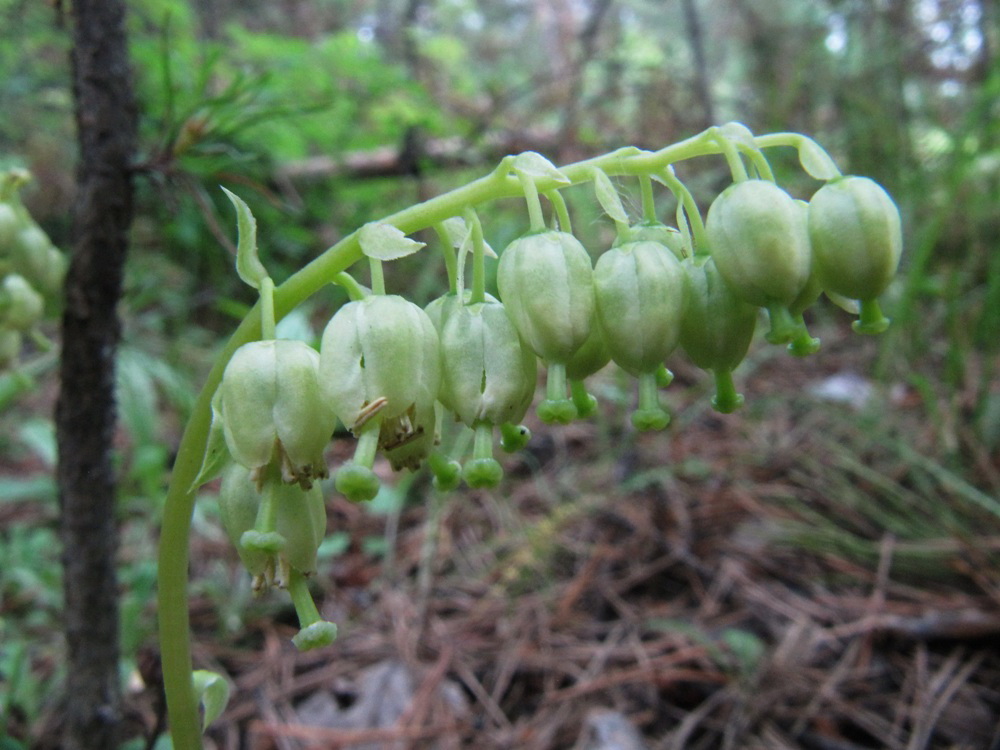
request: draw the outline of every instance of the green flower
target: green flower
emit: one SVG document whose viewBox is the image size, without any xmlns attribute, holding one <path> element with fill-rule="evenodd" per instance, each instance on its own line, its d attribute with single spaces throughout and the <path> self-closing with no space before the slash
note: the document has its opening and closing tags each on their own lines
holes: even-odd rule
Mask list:
<svg viewBox="0 0 1000 750">
<path fill-rule="evenodd" d="M 333 409 L 321 392 L 319 377 L 319 354 L 305 343 L 291 340 L 269 340 L 246 343 L 234 353 L 224 372 L 220 388 L 220 406 L 226 443 L 234 459 L 248 469 L 259 471 L 275 459 L 279 459 L 284 481 L 297 481 L 307 488 L 313 479 L 328 476 L 323 453 L 336 423 Z"/>
<path fill-rule="evenodd" d="M 886 288 L 897 270 L 902 248 L 901 222 L 897 207 L 885 189 L 866 177 L 848 176 L 833 180 L 818 190 L 809 203 L 808 226 L 819 277 L 824 289 L 847 298 L 860 300 L 862 307 L 861 318 L 855 325 L 856 330 L 866 333 L 876 333 L 884 330 L 889 321 L 881 315 L 876 299 Z"/>
<path fill-rule="evenodd" d="M 536 360 L 534 354 L 523 342 L 501 303 L 485 302 L 456 308 L 447 319 L 441 334 L 441 366 L 442 376 L 440 400 L 447 409 L 454 411 L 462 422 L 469 426 L 485 420 L 494 425 L 521 421 L 530 405 L 536 387 Z"/>
<path fill-rule="evenodd" d="M 258 580 L 258 587 L 265 583 L 283 585 L 287 578 L 282 572 L 285 566 L 305 574 L 315 572 L 317 551 L 326 534 L 326 509 L 322 492 L 318 484 L 308 489 L 282 483 L 275 478 L 268 480 L 259 488 L 249 469 L 238 464 L 233 464 L 224 472 L 219 497 L 220 515 L 225 531 L 237 550 L 244 565 L 251 574 L 263 580 Z M 276 517 L 274 529 L 280 537 L 279 549 L 274 552 L 244 544 L 245 534 L 255 529 L 262 500 L 262 492 L 271 492 Z"/>
<path fill-rule="evenodd" d="M 569 233 L 556 231 L 546 231 L 526 235 L 512 242 L 501 255 L 497 273 L 497 281 L 501 298 L 512 321 L 526 343 L 548 366 L 547 398 L 539 405 L 539 414 L 544 421 L 566 423 L 577 416 L 576 408 L 566 395 L 565 366 L 588 339 L 594 318 L 593 272 L 590 257 L 578 240 Z"/>
<path fill-rule="evenodd" d="M 321 384 L 324 396 L 338 417 L 359 439 L 354 458 L 337 471 L 336 488 L 353 501 L 370 500 L 377 494 L 380 482 L 372 470 L 377 449 L 382 448 L 395 466 L 416 468 L 432 449 L 435 429 L 433 408 L 440 386 L 439 337 L 430 318 L 419 306 L 396 295 L 375 295 L 344 305 L 333 317 L 323 333 L 320 358 Z"/>
<path fill-rule="evenodd" d="M 44 300 L 28 281 L 18 274 L 7 274 L 0 283 L 0 320 L 6 327 L 23 332 L 29 330 L 36 325 L 43 315 L 44 307 Z"/>
<path fill-rule="evenodd" d="M 657 396 L 656 373 L 678 343 L 686 289 L 683 271 L 672 250 L 657 241 L 643 240 L 611 248 L 599 258 L 594 271 L 595 295 L 598 321 L 612 360 L 626 371 L 640 379 L 640 407 L 633 415 L 633 423 L 640 429 L 658 429 L 666 426 L 670 417 L 661 407 Z"/>
<path fill-rule="evenodd" d="M 412 412 L 417 413 L 434 402 L 439 388 L 440 372 L 437 334 L 430 318 L 420 307 L 398 295 L 374 295 L 362 300 L 347 303 L 333 316 L 323 333 L 320 354 L 320 366 L 323 394 L 340 420 L 350 429 L 357 431 L 372 417 L 380 422 Z M 379 403 L 378 411 L 373 413 L 372 406 Z"/>
<path fill-rule="evenodd" d="M 800 332 L 800 327 L 794 320 L 788 308 L 799 296 L 809 280 L 811 260 L 809 237 L 805 217 L 801 209 L 785 191 L 770 182 L 762 180 L 747 180 L 732 185 L 722 192 L 709 207 L 706 227 L 710 250 L 720 272 L 735 294 L 748 303 L 767 308 L 771 322 L 771 331 L 767 337 L 773 344 L 792 341 Z"/>
<path fill-rule="evenodd" d="M 719 273 L 714 259 L 702 256 L 686 259 L 682 265 L 686 273 L 688 290 L 680 334 L 680 345 L 695 365 L 715 373 L 717 388 L 712 407 L 727 414 L 743 404 L 743 397 L 734 390 L 731 373 L 745 357 L 752 340 L 757 319 L 757 308 L 745 302 L 736 295 Z"/>
</svg>

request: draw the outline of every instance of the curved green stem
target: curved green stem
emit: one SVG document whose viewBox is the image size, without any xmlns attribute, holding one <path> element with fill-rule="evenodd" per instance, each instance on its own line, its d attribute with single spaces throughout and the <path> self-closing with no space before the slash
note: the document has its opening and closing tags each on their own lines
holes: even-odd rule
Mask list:
<svg viewBox="0 0 1000 750">
<path fill-rule="evenodd" d="M 532 177 L 520 171 L 516 171 L 517 177 L 521 186 L 529 216 L 530 232 L 541 232 L 545 230 L 545 224 L 540 202 L 538 187 Z"/>
<path fill-rule="evenodd" d="M 322 620 L 308 587 L 307 580 L 301 572 L 293 568 L 290 572 L 288 583 L 288 590 L 301 628 L 305 628 Z"/>
<path fill-rule="evenodd" d="M 434 229 L 441 245 L 442 256 L 444 261 L 448 280 L 449 292 L 453 294 L 458 293 L 457 278 L 457 266 L 456 253 L 449 236 L 442 222 L 434 223 Z"/>
<path fill-rule="evenodd" d="M 728 164 L 734 182 L 740 182 L 748 180 L 749 176 L 743 163 L 738 149 L 732 141 L 725 137 L 720 128 L 710 128 L 720 149 Z"/>
<path fill-rule="evenodd" d="M 655 199 L 652 187 L 652 181 L 649 175 L 639 175 L 642 211 L 643 213 L 643 220 L 648 223 L 655 223 L 658 221 L 656 211 Z"/>
<path fill-rule="evenodd" d="M 187 594 L 187 577 L 190 550 L 189 535 L 197 487 L 191 487 L 202 465 L 211 421 L 211 401 L 229 359 L 239 346 L 261 337 L 262 312 L 257 304 L 246 316 L 221 351 L 202 387 L 180 441 L 164 506 L 158 555 L 158 620 L 164 684 L 174 747 L 188 749 L 200 747 L 200 726 L 197 703 L 191 682 L 192 665 Z M 509 160 L 486 176 L 448 192 L 382 219 L 407 234 L 426 229 L 462 213 L 464 208 L 524 194 L 520 179 L 509 175 Z M 636 176 L 658 173 L 674 162 L 723 152 L 709 129 L 692 137 L 652 152 L 628 147 L 563 167 L 560 171 L 574 184 L 590 181 L 594 166 L 610 175 Z M 274 314 L 277 321 L 363 257 L 356 232 L 349 234 L 274 289 Z M 538 187 L 546 190 L 558 187 L 555 180 L 539 180 Z"/>
<path fill-rule="evenodd" d="M 759 178 L 773 183 L 776 182 L 773 172 L 766 158 L 760 149 L 740 146 L 740 152 L 746 154 L 756 171 Z"/>
<path fill-rule="evenodd" d="M 694 239 L 694 255 L 709 255 L 706 230 L 702 216 L 693 195 L 684 183 L 677 177 L 673 169 L 667 168 L 660 173 L 660 177 L 675 196 L 682 206 Z"/>
<path fill-rule="evenodd" d="M 366 291 L 351 275 L 346 272 L 337 273 L 333 278 L 333 283 L 344 288 L 348 295 L 348 298 L 352 301 L 359 301 L 365 299 L 367 295 Z"/>
<path fill-rule="evenodd" d="M 470 298 L 470 304 L 477 304 L 485 301 L 485 246 L 482 227 L 481 223 L 475 210 L 470 207 L 465 210 L 465 219 L 471 228 L 473 251 L 473 277 Z"/>
<path fill-rule="evenodd" d="M 562 232 L 571 233 L 572 229 L 571 221 L 566 202 L 562 195 L 557 189 L 545 191 L 545 195 L 549 200 L 553 207 L 554 212 L 558 220 L 559 228 Z"/>
<path fill-rule="evenodd" d="M 765 148 L 785 146 L 796 148 L 800 155 L 800 159 L 806 161 L 806 155 L 817 163 L 820 172 L 824 174 L 826 179 L 832 179 L 843 175 L 841 171 L 825 149 L 814 140 L 800 133 L 788 132 L 781 132 L 760 136 L 755 136 L 754 140 L 759 148 Z"/>
<path fill-rule="evenodd" d="M 380 295 L 385 295 L 386 293 L 382 261 L 375 258 L 369 258 L 372 290 L 373 294 Z"/>
<path fill-rule="evenodd" d="M 274 339 L 276 325 L 274 307 L 274 282 L 270 277 L 266 277 L 261 281 L 259 289 L 260 296 L 261 316 L 261 334 L 263 339 Z"/>
</svg>

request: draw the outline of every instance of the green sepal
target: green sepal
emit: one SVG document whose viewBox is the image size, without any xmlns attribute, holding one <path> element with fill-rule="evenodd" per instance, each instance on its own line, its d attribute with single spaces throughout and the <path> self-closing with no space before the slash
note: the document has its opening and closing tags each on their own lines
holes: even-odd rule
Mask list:
<svg viewBox="0 0 1000 750">
<path fill-rule="evenodd" d="M 675 376 L 672 371 L 668 369 L 665 365 L 661 363 L 654 373 L 656 384 L 658 388 L 667 388 L 673 381 Z"/>
<path fill-rule="evenodd" d="M 229 682 L 219 674 L 206 670 L 194 670 L 192 674 L 192 688 L 202 708 L 202 732 L 223 713 L 228 703 L 230 692 Z"/>
</svg>

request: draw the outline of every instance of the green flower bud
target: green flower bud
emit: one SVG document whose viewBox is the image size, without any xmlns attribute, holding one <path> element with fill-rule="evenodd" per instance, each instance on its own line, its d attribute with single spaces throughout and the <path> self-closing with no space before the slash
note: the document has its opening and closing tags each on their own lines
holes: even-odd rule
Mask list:
<svg viewBox="0 0 1000 750">
<path fill-rule="evenodd" d="M 668 248 L 651 240 L 625 244 L 607 251 L 599 258 L 594 271 L 594 285 L 598 321 L 613 361 L 632 375 L 655 372 L 678 344 L 685 297 L 685 276 L 679 262 Z"/>
<path fill-rule="evenodd" d="M 825 289 L 848 298 L 860 300 L 862 304 L 862 317 L 854 327 L 861 332 L 874 333 L 882 331 L 889 324 L 878 309 L 876 299 L 886 288 L 897 270 L 902 248 L 901 221 L 897 207 L 886 191 L 874 181 L 864 177 L 848 176 L 832 180 L 818 190 L 809 203 L 808 228 L 820 280 Z"/>
<path fill-rule="evenodd" d="M 609 250 L 600 257 L 594 271 L 595 294 L 598 320 L 613 361 L 640 381 L 640 406 L 631 419 L 638 429 L 662 429 L 669 421 L 669 415 L 662 409 L 657 392 L 656 376 L 665 359 L 678 344 L 686 290 L 683 270 L 673 253 L 662 244 L 646 240 L 626 244 Z"/>
<path fill-rule="evenodd" d="M 500 296 L 512 321 L 526 342 L 538 356 L 549 362 L 565 364 L 588 338 L 594 316 L 593 275 L 591 259 L 584 247 L 573 235 L 556 230 L 526 235 L 512 242 L 501 255 L 497 272 L 497 280 Z"/>
<path fill-rule="evenodd" d="M 15 235 L 11 248 L 11 263 L 14 270 L 23 276 L 46 296 L 52 296 L 60 291 L 58 285 L 53 286 L 52 271 L 50 267 L 56 257 L 61 258 L 61 254 L 53 245 L 47 234 L 33 221 L 26 225 L 22 225 Z"/>
<path fill-rule="evenodd" d="M 729 413 L 742 404 L 743 398 L 732 386 L 731 373 L 745 357 L 752 340 L 757 319 L 757 308 L 741 300 L 724 280 L 712 258 L 694 257 L 684 261 L 683 265 L 687 278 L 688 293 L 680 333 L 680 345 L 695 364 L 716 374 L 717 390 L 713 405 L 716 410 Z"/>
<path fill-rule="evenodd" d="M 28 281 L 18 274 L 9 274 L 0 281 L 0 318 L 6 327 L 24 332 L 29 330 L 38 323 L 42 316 L 44 307 L 44 300 Z"/>
<path fill-rule="evenodd" d="M 220 406 L 226 443 L 234 459 L 247 468 L 258 470 L 279 457 L 284 481 L 297 481 L 307 488 L 313 478 L 328 476 L 323 454 L 335 424 L 334 410 L 322 394 L 319 379 L 319 355 L 304 342 L 289 340 L 269 340 L 248 343 L 236 350 L 222 377 Z"/>
<path fill-rule="evenodd" d="M 0 202 L 0 258 L 10 252 L 15 237 L 21 225 L 17 212 L 12 204 L 8 202 Z"/>
<path fill-rule="evenodd" d="M 538 413 L 542 420 L 549 423 L 568 423 L 578 416 L 578 410 L 572 401 L 566 397 L 565 365 L 586 341 L 594 324 L 593 272 L 590 258 L 583 246 L 569 233 L 550 230 L 526 235 L 512 242 L 501 255 L 498 267 L 497 280 L 501 298 L 512 321 L 526 343 L 536 354 L 546 360 L 548 374 L 545 399 L 539 404 Z"/>
<path fill-rule="evenodd" d="M 221 519 L 227 535 L 236 547 L 244 565 L 252 575 L 273 578 L 284 564 L 306 575 L 315 571 L 317 551 L 326 534 L 326 509 L 322 492 L 317 484 L 306 490 L 296 485 L 282 484 L 277 477 L 266 478 L 260 490 L 249 469 L 238 464 L 233 464 L 224 472 L 219 497 Z M 262 492 L 271 492 L 276 516 L 274 532 L 282 539 L 279 549 L 270 552 L 244 544 L 245 534 L 255 530 L 262 501 Z"/>
<path fill-rule="evenodd" d="M 20 355 L 22 344 L 22 334 L 18 331 L 4 327 L 0 327 L 0 371 L 5 369 L 16 363 Z"/>
<path fill-rule="evenodd" d="M 383 421 L 411 412 L 419 417 L 432 407 L 438 393 L 440 380 L 438 337 L 431 319 L 420 307 L 398 296 L 373 295 L 363 300 L 346 303 L 331 319 L 322 336 L 320 359 L 321 384 L 324 397 L 344 424 L 357 434 L 369 419 Z"/>
<path fill-rule="evenodd" d="M 748 303 L 767 308 L 771 321 L 771 331 L 767 338 L 773 343 L 791 342 L 800 332 L 800 326 L 794 321 L 788 308 L 799 296 L 806 285 L 810 274 L 811 257 L 809 239 L 805 218 L 800 208 L 786 192 L 772 183 L 762 180 L 747 180 L 730 186 L 715 199 L 709 209 L 706 226 L 711 252 L 719 271 L 736 295 Z"/>
<path fill-rule="evenodd" d="M 445 321 L 441 336 L 441 367 L 442 377 L 439 398 L 446 408 L 455 412 L 460 420 L 470 427 L 482 420 L 494 425 L 521 421 L 530 405 L 536 386 L 536 358 L 522 340 L 500 302 L 485 302 L 455 308 Z"/>
</svg>

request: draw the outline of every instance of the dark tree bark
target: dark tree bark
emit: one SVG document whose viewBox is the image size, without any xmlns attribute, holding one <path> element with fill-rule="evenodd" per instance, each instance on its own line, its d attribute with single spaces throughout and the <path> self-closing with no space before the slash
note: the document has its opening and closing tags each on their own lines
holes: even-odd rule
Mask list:
<svg viewBox="0 0 1000 750">
<path fill-rule="evenodd" d="M 74 0 L 73 80 L 79 151 L 71 260 L 66 281 L 62 331 L 61 386 L 55 411 L 59 452 L 58 478 L 64 570 L 67 681 L 65 686 L 63 747 L 72 750 L 105 750 L 119 746 L 122 713 L 119 677 L 118 594 L 115 568 L 117 545 L 115 479 L 111 457 L 116 414 L 114 398 L 114 360 L 121 327 L 115 310 L 120 297 L 128 230 L 133 212 L 131 166 L 136 140 L 136 113 L 124 26 L 123 0 Z"/>
</svg>

